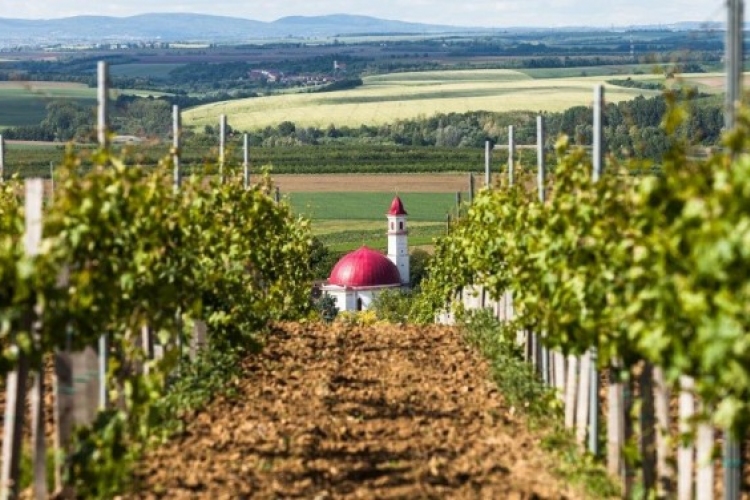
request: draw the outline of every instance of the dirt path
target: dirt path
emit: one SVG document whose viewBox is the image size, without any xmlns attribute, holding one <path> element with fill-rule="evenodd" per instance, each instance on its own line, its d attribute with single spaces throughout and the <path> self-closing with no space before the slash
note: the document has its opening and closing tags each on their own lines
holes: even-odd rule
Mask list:
<svg viewBox="0 0 750 500">
<path fill-rule="evenodd" d="M 358 328 L 286 325 L 274 335 L 263 354 L 245 361 L 239 397 L 228 400 L 218 400 L 196 416 L 184 434 L 149 455 L 138 475 L 144 484 L 140 498 L 405 498 L 485 498 L 490 499 L 577 498 L 578 493 L 551 476 L 552 458 L 539 449 L 538 441 L 504 404 L 489 379 L 486 364 L 462 342 L 456 330 L 439 327 L 392 327 Z"/>
</svg>

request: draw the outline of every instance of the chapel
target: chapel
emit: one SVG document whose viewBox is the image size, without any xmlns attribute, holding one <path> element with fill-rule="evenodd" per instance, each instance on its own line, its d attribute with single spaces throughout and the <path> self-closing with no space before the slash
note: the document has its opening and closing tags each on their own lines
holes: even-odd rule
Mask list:
<svg viewBox="0 0 750 500">
<path fill-rule="evenodd" d="M 409 288 L 409 258 L 407 238 L 407 213 L 400 198 L 396 195 L 386 216 L 388 227 L 387 235 L 388 243 L 388 251 L 387 255 L 366 246 L 360 248 L 342 257 L 333 268 L 327 281 L 321 288 L 322 292 L 334 298 L 339 311 L 359 311 L 369 309 L 375 297 L 384 290 Z"/>
</svg>

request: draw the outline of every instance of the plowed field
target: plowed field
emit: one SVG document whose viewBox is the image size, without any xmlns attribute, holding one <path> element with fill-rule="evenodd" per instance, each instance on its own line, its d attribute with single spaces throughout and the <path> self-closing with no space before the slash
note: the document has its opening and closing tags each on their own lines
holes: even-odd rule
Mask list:
<svg viewBox="0 0 750 500">
<path fill-rule="evenodd" d="M 456 330 L 444 327 L 327 327 L 289 324 L 275 330 L 262 354 L 246 359 L 237 397 L 219 398 L 190 420 L 184 433 L 148 455 L 137 473 L 142 488 L 135 498 L 485 498 L 489 499 L 578 498 L 579 493 L 553 476 L 552 458 L 540 449 L 538 440 L 496 391 L 484 361 L 464 343 Z"/>
</svg>

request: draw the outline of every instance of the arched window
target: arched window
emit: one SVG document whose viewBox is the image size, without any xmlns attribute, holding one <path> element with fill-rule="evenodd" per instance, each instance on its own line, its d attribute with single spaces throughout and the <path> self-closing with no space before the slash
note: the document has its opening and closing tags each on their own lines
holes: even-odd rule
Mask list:
<svg viewBox="0 0 750 500">
<path fill-rule="evenodd" d="M 400 221 L 399 224 L 399 230 L 403 230 L 404 229 L 403 224 L 404 224 L 403 221 Z"/>
<path fill-rule="evenodd" d="M 390 227 L 391 230 L 394 230 L 394 224 L 395 223 L 391 222 Z"/>
<path fill-rule="evenodd" d="M 363 309 L 363 303 L 362 299 L 358 297 L 356 303 L 356 310 L 358 311 L 362 311 Z"/>
</svg>

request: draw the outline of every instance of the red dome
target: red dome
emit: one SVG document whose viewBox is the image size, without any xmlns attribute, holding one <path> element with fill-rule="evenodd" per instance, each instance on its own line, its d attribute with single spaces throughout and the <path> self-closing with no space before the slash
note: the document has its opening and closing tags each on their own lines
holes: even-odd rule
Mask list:
<svg viewBox="0 0 750 500">
<path fill-rule="evenodd" d="M 390 216 L 399 215 L 408 215 L 404 208 L 400 197 L 396 196 L 393 200 L 389 211 L 387 215 L 392 215 Z"/>
<path fill-rule="evenodd" d="M 339 260 L 332 270 L 328 282 L 332 285 L 356 287 L 400 285 L 400 275 L 397 266 L 381 253 L 364 246 L 359 249 L 346 255 Z"/>
</svg>

